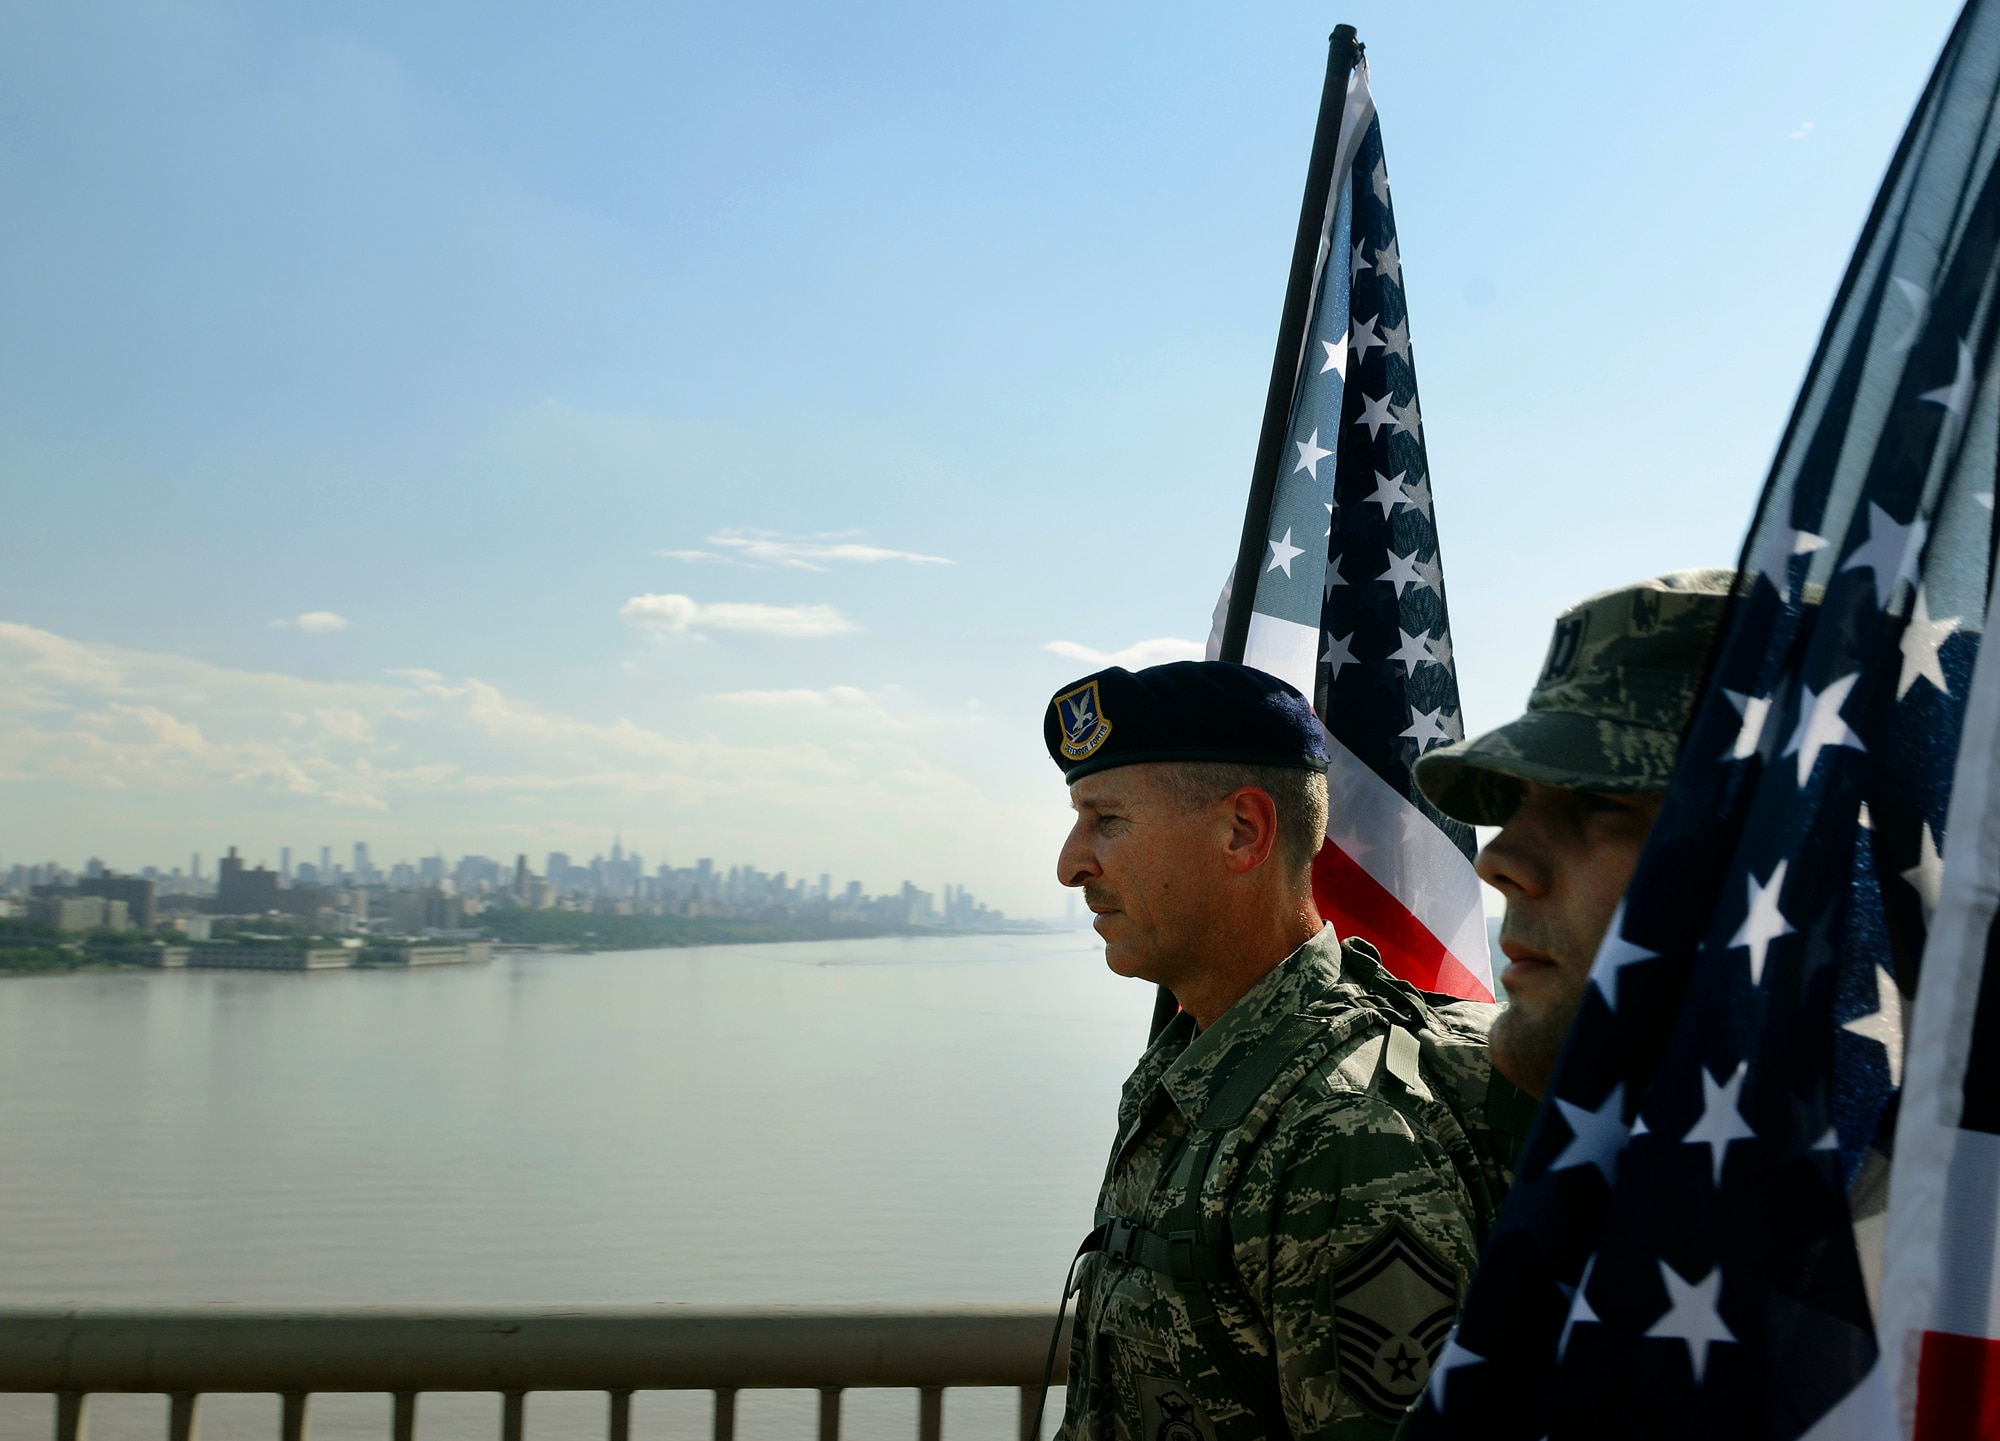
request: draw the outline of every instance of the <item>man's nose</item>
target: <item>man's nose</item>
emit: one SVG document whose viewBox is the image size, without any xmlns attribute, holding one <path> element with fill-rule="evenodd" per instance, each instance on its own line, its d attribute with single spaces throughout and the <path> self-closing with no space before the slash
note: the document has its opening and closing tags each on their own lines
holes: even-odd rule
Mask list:
<svg viewBox="0 0 2000 1441">
<path fill-rule="evenodd" d="M 1547 894 L 1550 886 L 1550 869 L 1538 855 L 1535 847 L 1511 825 L 1503 828 L 1479 853 L 1475 861 L 1475 870 L 1481 880 L 1505 893 L 1519 893 L 1535 899 Z"/>
<path fill-rule="evenodd" d="M 1082 842 L 1080 822 L 1067 836 L 1058 856 L 1057 865 L 1059 883 L 1067 887 L 1081 887 L 1101 873 L 1090 848 Z"/>
</svg>

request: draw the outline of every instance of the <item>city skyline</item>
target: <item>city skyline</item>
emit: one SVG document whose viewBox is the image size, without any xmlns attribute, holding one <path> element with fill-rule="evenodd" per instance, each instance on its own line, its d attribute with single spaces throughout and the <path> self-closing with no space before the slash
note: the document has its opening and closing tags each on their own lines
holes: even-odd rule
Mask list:
<svg viewBox="0 0 2000 1441">
<path fill-rule="evenodd" d="M 876 892 L 860 879 L 765 870 L 750 862 L 721 863 L 700 856 L 684 867 L 657 860 L 649 870 L 645 857 L 615 836 L 610 851 L 580 862 L 559 851 L 546 852 L 537 871 L 524 851 L 508 861 L 469 851 L 448 864 L 444 853 L 377 864 L 367 842 L 353 841 L 344 863 L 329 844 L 317 848 L 317 860 L 294 860 L 291 847 L 281 847 L 278 868 L 240 853 L 236 846 L 205 863 L 200 852 L 191 852 L 187 868 L 151 864 L 124 871 L 93 855 L 74 868 L 53 860 L 22 862 L 0 857 L 0 899 L 74 892 L 126 898 L 127 892 L 95 883 L 134 880 L 150 883 L 144 901 L 149 919 L 138 920 L 139 896 L 131 893 L 132 925 L 152 926 L 152 912 L 171 913 L 173 900 L 213 901 L 212 911 L 227 915 L 289 910 L 285 896 L 371 890 L 407 894 L 431 891 L 450 897 L 540 909 L 563 908 L 573 902 L 640 904 L 640 913 L 686 914 L 689 901 L 746 912 L 814 904 L 857 911 L 899 900 L 908 923 L 995 924 L 1005 921 L 1005 911 L 985 905 L 962 882 L 948 881 L 935 891 L 905 879 Z M 353 901 L 316 901 L 323 909 L 353 908 Z M 358 919 L 368 921 L 371 906 L 363 900 Z"/>
</svg>

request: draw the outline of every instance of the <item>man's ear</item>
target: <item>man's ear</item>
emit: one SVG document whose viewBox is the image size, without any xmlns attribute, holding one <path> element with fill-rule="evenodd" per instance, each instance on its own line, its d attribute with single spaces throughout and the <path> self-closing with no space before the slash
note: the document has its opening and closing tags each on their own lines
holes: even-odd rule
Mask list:
<svg viewBox="0 0 2000 1441">
<path fill-rule="evenodd" d="M 1269 793 L 1259 787 L 1245 786 L 1232 793 L 1223 803 L 1230 827 L 1224 862 L 1232 873 L 1246 874 L 1258 868 L 1269 858 L 1277 844 L 1279 826 L 1275 803 Z"/>
</svg>

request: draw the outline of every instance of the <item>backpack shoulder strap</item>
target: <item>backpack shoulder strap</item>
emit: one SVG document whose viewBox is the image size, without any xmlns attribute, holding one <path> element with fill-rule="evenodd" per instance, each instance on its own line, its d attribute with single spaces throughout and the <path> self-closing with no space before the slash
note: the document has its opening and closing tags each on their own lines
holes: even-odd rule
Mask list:
<svg viewBox="0 0 2000 1441">
<path fill-rule="evenodd" d="M 1358 1009 L 1338 1019 L 1300 1015 L 1288 1019 L 1234 1067 L 1198 1120 L 1172 1170 L 1181 1199 L 1155 1228 L 1105 1214 L 1084 1247 L 1139 1263 L 1170 1278 L 1182 1299 L 1194 1334 L 1228 1390 L 1251 1414 L 1214 1421 L 1220 1441 L 1294 1441 L 1284 1410 L 1276 1354 L 1251 1352 L 1239 1344 L 1216 1310 L 1216 1287 L 1232 1287 L 1239 1304 L 1263 1321 L 1259 1308 L 1236 1270 L 1227 1219 L 1235 1183 L 1249 1154 L 1242 1153 L 1222 1195 L 1215 1195 L 1211 1184 L 1224 1141 L 1241 1131 L 1258 1103 L 1288 1098 L 1325 1053 L 1362 1026 L 1380 1022 L 1373 1011 Z M 1251 1138 L 1250 1151 L 1263 1139 Z"/>
<path fill-rule="evenodd" d="M 1491 1199 L 1488 1226 L 1511 1185 L 1515 1168 L 1534 1118 L 1537 1102 L 1499 1072 L 1493 1064 L 1487 1036 L 1495 1013 L 1493 1007 L 1460 1000 L 1441 1001 L 1432 1007 L 1435 1022 L 1422 1036 L 1427 1069 L 1436 1076 L 1441 1098 L 1455 1116 L 1473 1152 L 1485 1188 Z"/>
<path fill-rule="evenodd" d="M 1415 1086 L 1394 1067 L 1385 1068 L 1412 1094 L 1438 1140 L 1446 1146 L 1473 1198 L 1482 1248 L 1509 1188 L 1538 1104 L 1493 1067 L 1487 1037 L 1498 1008 L 1456 997 L 1419 992 L 1387 972 L 1374 946 L 1356 938 L 1343 942 L 1343 959 L 1368 978 L 1370 990 L 1384 989 L 1381 1001 L 1415 1043 L 1417 1070 L 1429 1086 Z M 1392 1031 L 1391 1058 L 1410 1061 L 1410 1041 L 1397 1042 Z"/>
</svg>

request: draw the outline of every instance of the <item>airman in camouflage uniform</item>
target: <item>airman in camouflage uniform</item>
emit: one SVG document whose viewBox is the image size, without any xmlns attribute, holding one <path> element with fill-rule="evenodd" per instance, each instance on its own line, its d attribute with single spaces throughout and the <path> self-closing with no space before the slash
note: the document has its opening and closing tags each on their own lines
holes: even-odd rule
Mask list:
<svg viewBox="0 0 2000 1441">
<path fill-rule="evenodd" d="M 1269 889 L 1297 942 L 1250 965 L 1242 988 L 1204 989 L 1241 957 L 1217 953 L 1196 965 L 1202 904 L 1227 905 L 1231 873 L 1178 870 L 1177 825 L 1204 859 L 1209 837 L 1245 829 L 1260 787 L 1267 807 L 1294 788 L 1264 768 L 1323 760 L 1322 735 L 1305 702 L 1281 682 L 1242 667 L 1185 663 L 1138 672 L 1104 671 L 1058 693 L 1044 729 L 1051 753 L 1064 767 L 1080 817 L 1059 863 L 1064 883 L 1084 887 L 1114 970 L 1170 983 L 1184 1008 L 1151 1045 L 1123 1090 L 1118 1132 L 1080 1274 L 1063 1441 L 1232 1441 L 1387 1437 L 1428 1379 L 1509 1178 L 1512 1140 L 1497 1133 L 1485 1041 L 1493 1007 L 1426 997 L 1389 975 L 1366 943 L 1342 943 L 1311 904 L 1310 858 L 1324 824 L 1323 775 L 1309 777 L 1323 799 L 1301 855 L 1271 856 L 1265 864 L 1290 867 Z M 1146 801 L 1225 760 L 1262 779 L 1181 808 Z M 1277 934 L 1243 912 L 1242 950 Z M 1174 874 L 1164 900 L 1141 893 L 1161 868 Z M 1122 795 L 1100 783 L 1112 766 L 1126 766 Z M 1153 850 L 1116 854 L 1150 826 Z M 1532 1108 L 1521 1104 L 1504 1120 L 1522 1134 Z M 1159 933 L 1175 937 L 1173 946 L 1146 948 Z"/>
<path fill-rule="evenodd" d="M 1708 650 L 1719 625 L 1735 573 L 1721 568 L 1674 572 L 1587 598 L 1561 614 L 1525 715 L 1483 736 L 1432 750 L 1415 764 L 1417 784 L 1441 811 L 1470 824 L 1502 827 L 1478 856 L 1477 869 L 1508 901 L 1500 942 L 1511 962 L 1500 975 L 1511 1001 L 1491 1032 L 1493 1064 L 1532 1095 L 1543 1092 L 1587 986 L 1589 969 L 1634 869 L 1671 774 Z"/>
</svg>

